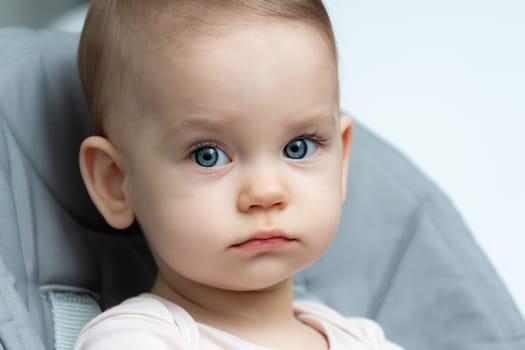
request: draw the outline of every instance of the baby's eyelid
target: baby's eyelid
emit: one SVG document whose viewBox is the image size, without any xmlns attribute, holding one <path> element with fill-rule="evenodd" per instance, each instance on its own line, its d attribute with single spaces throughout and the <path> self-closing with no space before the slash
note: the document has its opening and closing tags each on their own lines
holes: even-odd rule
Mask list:
<svg viewBox="0 0 525 350">
<path fill-rule="evenodd" d="M 231 152 L 229 148 L 223 143 L 222 142 L 211 139 L 209 140 L 205 140 L 193 143 L 189 148 L 188 146 L 186 153 L 190 156 L 196 152 L 197 151 L 204 148 L 213 148 L 218 149 L 221 151 L 231 159 Z"/>
<path fill-rule="evenodd" d="M 323 137 L 316 133 L 311 133 L 313 134 L 304 134 L 296 137 L 292 139 L 289 143 L 290 143 L 297 140 L 303 140 L 311 142 L 316 146 L 316 148 L 322 147 L 322 146 L 327 144 L 328 140 L 328 139 Z"/>
<path fill-rule="evenodd" d="M 191 154 L 200 149 L 205 148 L 218 148 L 222 150 L 223 146 L 220 142 L 212 140 L 203 140 L 205 141 L 200 141 L 192 143 L 187 149 L 187 154 Z"/>
<path fill-rule="evenodd" d="M 293 141 L 299 139 L 305 139 L 310 140 L 317 143 L 319 142 L 320 143 L 324 141 L 327 135 L 327 133 L 319 130 L 317 130 L 310 132 L 298 133 L 296 137 L 295 137 L 290 141 Z"/>
</svg>

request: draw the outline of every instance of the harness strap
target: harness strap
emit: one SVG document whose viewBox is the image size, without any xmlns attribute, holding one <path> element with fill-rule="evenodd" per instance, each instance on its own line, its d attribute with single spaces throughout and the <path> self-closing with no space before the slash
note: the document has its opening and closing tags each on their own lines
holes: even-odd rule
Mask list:
<svg viewBox="0 0 525 350">
<path fill-rule="evenodd" d="M 93 318 L 98 315 L 101 311 L 100 307 L 92 293 L 88 291 L 76 288 L 60 287 L 63 290 L 54 290 L 53 287 L 45 287 L 43 290 L 43 297 L 48 300 L 51 308 L 54 330 L 55 350 L 72 350 L 76 340 L 82 328 Z"/>
</svg>

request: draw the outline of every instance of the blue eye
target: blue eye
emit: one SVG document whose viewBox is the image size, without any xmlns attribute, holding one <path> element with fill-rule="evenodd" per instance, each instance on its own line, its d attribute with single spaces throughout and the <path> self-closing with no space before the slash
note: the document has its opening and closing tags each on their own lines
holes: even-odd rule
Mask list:
<svg viewBox="0 0 525 350">
<path fill-rule="evenodd" d="M 283 152 L 285 156 L 291 159 L 301 159 L 312 156 L 316 152 L 317 148 L 317 144 L 313 141 L 309 139 L 299 138 L 301 139 L 296 139 L 287 144 L 284 149 Z"/>
<path fill-rule="evenodd" d="M 211 167 L 224 165 L 230 161 L 227 155 L 223 151 L 218 148 L 210 146 L 205 146 L 207 147 L 202 147 L 193 152 L 191 157 L 193 161 L 197 163 L 199 166 L 208 168 Z"/>
</svg>

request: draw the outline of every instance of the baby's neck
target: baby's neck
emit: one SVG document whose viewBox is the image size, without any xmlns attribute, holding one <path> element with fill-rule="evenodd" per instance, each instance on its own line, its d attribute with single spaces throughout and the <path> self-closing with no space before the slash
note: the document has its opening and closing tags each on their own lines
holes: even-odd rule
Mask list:
<svg viewBox="0 0 525 350">
<path fill-rule="evenodd" d="M 293 278 L 288 279 L 270 288 L 264 290 L 245 292 L 222 290 L 196 284 L 194 282 L 182 279 L 177 279 L 177 286 L 174 288 L 158 277 L 152 292 L 173 302 L 184 308 L 193 318 L 196 322 L 207 325 L 234 335 L 251 343 L 270 348 L 291 349 L 325 349 L 329 348 L 327 338 L 320 332 L 296 319 L 293 308 Z"/>
<path fill-rule="evenodd" d="M 195 321 L 210 326 L 234 333 L 232 330 L 240 327 L 248 329 L 255 327 L 259 328 L 268 325 L 277 326 L 296 322 L 293 311 L 293 277 L 264 290 L 252 291 L 233 291 L 214 288 L 196 283 L 188 280 L 178 278 L 175 286 L 166 282 L 163 278 L 158 277 L 151 292 L 167 299 L 184 308 L 192 317 Z"/>
</svg>

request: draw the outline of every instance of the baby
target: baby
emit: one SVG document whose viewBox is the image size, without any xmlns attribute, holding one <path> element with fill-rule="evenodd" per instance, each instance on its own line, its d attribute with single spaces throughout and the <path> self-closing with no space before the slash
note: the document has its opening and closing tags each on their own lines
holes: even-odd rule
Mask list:
<svg viewBox="0 0 525 350">
<path fill-rule="evenodd" d="M 347 319 L 320 303 L 293 301 L 293 274 L 318 259 L 329 245 L 338 226 L 344 198 L 352 130 L 350 119 L 339 115 L 336 45 L 328 16 L 321 0 L 92 0 L 79 47 L 79 68 L 84 90 L 94 121 L 97 134 L 84 140 L 80 152 L 81 173 L 92 200 L 110 225 L 120 230 L 138 221 L 159 269 L 152 291 L 128 300 L 96 317 L 83 329 L 75 349 L 400 349 L 385 339 L 380 328 L 370 320 Z"/>
</svg>

